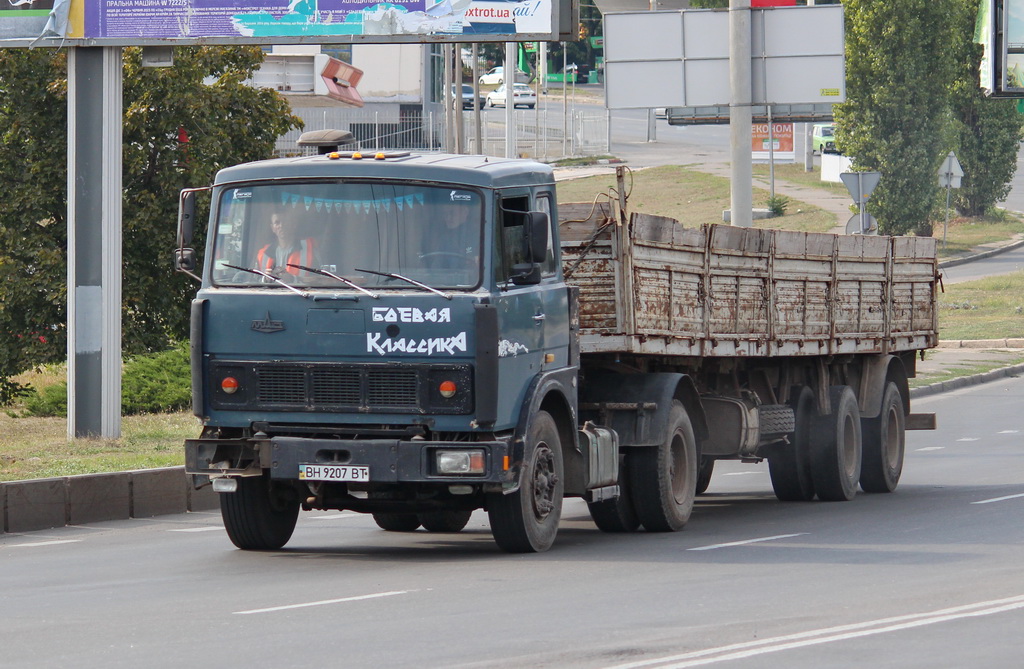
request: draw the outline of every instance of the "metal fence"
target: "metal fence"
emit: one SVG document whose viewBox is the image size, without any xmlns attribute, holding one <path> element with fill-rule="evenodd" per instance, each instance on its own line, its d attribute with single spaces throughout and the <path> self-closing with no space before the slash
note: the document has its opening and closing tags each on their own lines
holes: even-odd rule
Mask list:
<svg viewBox="0 0 1024 669">
<path fill-rule="evenodd" d="M 305 131 L 328 129 L 346 130 L 353 133 L 362 150 L 398 150 L 443 151 L 447 145 L 445 141 L 446 119 L 439 113 L 369 111 L 338 108 L 295 108 L 292 112 L 306 120 Z M 608 115 L 604 112 L 585 110 L 570 110 L 569 114 L 550 109 L 517 109 L 514 116 L 516 125 L 516 155 L 545 161 L 609 153 Z M 505 156 L 505 115 L 501 113 L 481 114 L 480 147 L 477 146 L 474 113 L 464 110 L 462 127 L 464 152 L 498 156 Z M 278 138 L 275 152 L 280 156 L 300 155 L 304 151 L 296 145 L 301 132 L 294 130 Z"/>
</svg>

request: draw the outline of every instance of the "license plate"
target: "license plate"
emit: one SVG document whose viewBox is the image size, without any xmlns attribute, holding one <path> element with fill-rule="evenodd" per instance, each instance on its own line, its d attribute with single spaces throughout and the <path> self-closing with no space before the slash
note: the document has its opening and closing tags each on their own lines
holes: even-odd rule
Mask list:
<svg viewBox="0 0 1024 669">
<path fill-rule="evenodd" d="M 309 464 L 299 464 L 299 480 L 306 480 L 350 482 L 369 482 L 369 467 L 358 465 L 331 465 Z"/>
</svg>

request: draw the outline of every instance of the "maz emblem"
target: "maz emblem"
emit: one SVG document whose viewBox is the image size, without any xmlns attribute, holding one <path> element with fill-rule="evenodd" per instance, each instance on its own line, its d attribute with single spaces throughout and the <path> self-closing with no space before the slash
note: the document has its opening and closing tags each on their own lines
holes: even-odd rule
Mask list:
<svg viewBox="0 0 1024 669">
<path fill-rule="evenodd" d="M 260 320 L 253 320 L 251 324 L 251 329 L 257 332 L 266 333 L 272 333 L 286 330 L 283 321 L 277 320 L 272 320 L 268 310 L 264 319 Z"/>
</svg>

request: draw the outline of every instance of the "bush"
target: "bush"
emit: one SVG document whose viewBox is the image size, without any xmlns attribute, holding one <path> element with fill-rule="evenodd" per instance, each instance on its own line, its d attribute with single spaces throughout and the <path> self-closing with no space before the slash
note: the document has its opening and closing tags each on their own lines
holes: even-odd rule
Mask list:
<svg viewBox="0 0 1024 669">
<path fill-rule="evenodd" d="M 131 358 L 124 363 L 122 378 L 122 415 L 148 413 L 163 413 L 182 410 L 188 407 L 191 401 L 191 383 L 188 344 L 183 343 L 170 350 Z M 66 381 L 30 391 L 25 398 L 23 416 L 67 416 L 66 398 L 67 394 Z"/>
<path fill-rule="evenodd" d="M 783 216 L 785 213 L 790 201 L 788 197 L 780 195 L 771 196 L 767 201 L 767 207 L 774 217 Z"/>
</svg>

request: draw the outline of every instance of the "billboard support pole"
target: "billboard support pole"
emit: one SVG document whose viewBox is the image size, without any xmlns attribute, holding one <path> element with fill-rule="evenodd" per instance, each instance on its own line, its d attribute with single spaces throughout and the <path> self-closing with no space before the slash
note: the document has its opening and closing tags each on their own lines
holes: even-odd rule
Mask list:
<svg viewBox="0 0 1024 669">
<path fill-rule="evenodd" d="M 85 437 L 118 438 L 121 432 L 121 372 L 122 158 L 123 80 L 121 47 L 69 47 L 68 52 L 68 157 L 67 207 L 68 231 L 68 422 L 68 438 Z"/>
<path fill-rule="evenodd" d="M 506 42 L 503 70 L 503 83 L 505 87 L 505 115 L 506 131 L 505 158 L 515 158 L 517 142 L 514 112 L 514 87 L 517 69 L 517 42 Z"/>
<path fill-rule="evenodd" d="M 730 0 L 729 15 L 730 38 L 729 39 L 731 173 L 730 221 L 733 226 L 752 227 L 752 158 L 751 154 L 752 132 L 751 85 L 750 0 Z"/>
</svg>

